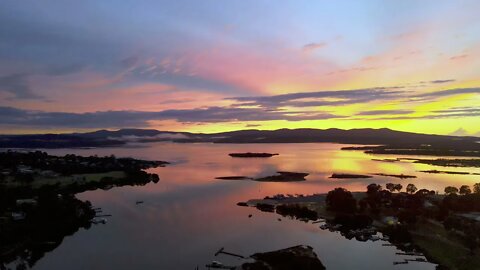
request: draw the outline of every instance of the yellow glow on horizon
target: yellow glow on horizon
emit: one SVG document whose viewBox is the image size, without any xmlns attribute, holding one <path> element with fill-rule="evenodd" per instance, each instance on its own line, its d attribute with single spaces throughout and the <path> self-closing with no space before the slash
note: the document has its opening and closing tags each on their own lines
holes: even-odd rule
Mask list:
<svg viewBox="0 0 480 270">
<path fill-rule="evenodd" d="M 450 108 L 456 107 L 461 101 L 468 100 L 469 97 L 473 97 L 476 95 L 474 94 L 461 94 L 463 95 L 450 96 L 438 99 L 438 100 L 420 105 L 415 108 L 415 112 L 411 115 L 418 117 L 430 115 L 428 114 L 435 111 L 444 110 Z"/>
</svg>

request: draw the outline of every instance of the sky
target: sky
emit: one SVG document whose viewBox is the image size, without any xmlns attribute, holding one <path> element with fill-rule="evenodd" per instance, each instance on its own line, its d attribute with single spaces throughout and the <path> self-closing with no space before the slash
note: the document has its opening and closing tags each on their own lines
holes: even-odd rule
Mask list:
<svg viewBox="0 0 480 270">
<path fill-rule="evenodd" d="M 141 128 L 208 133 L 244 129 L 313 128 L 383 128 L 433 134 L 480 135 L 480 21 L 478 17 L 480 1 L 443 0 L 408 1 L 365 0 L 359 1 L 276 1 L 256 0 L 148 1 L 144 0 L 20 1 L 0 1 L 0 130 L 1 134 L 88 131 L 102 129 Z"/>
</svg>

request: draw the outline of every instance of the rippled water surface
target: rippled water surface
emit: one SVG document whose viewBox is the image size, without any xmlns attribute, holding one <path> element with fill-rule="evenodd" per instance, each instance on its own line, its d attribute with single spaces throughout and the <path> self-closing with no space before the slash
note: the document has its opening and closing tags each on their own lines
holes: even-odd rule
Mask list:
<svg viewBox="0 0 480 270">
<path fill-rule="evenodd" d="M 472 184 L 480 180 L 479 175 L 446 175 L 421 173 L 420 170 L 452 170 L 480 173 L 480 169 L 460 168 L 444 168 L 404 161 L 395 163 L 375 161 L 370 159 L 395 158 L 391 156 L 370 156 L 358 151 L 340 151 L 344 145 L 332 144 L 189 144 L 155 143 L 134 147 L 87 149 L 64 149 L 46 150 L 51 154 L 108 155 L 170 161 L 170 166 L 150 170 L 160 176 L 160 182 L 139 187 L 120 187 L 106 191 L 100 190 L 78 194 L 79 198 L 91 201 L 95 207 L 101 207 L 105 213 L 112 214 L 106 225 L 97 225 L 65 238 L 61 246 L 48 254 L 35 265 L 34 269 L 100 269 L 194 269 L 198 266 L 202 269 L 205 264 L 215 259 L 227 263 L 235 263 L 236 259 L 225 257 L 213 257 L 214 253 L 222 247 L 229 251 L 245 255 L 303 244 L 311 245 L 327 269 L 435 269 L 434 265 L 426 263 L 414 263 L 394 266 L 392 262 L 404 260 L 395 248 L 382 246 L 383 241 L 371 242 L 361 242 L 346 239 L 336 233 L 321 230 L 318 225 L 283 218 L 279 222 L 277 214 L 261 212 L 256 209 L 236 206 L 237 202 L 278 194 L 303 194 L 324 193 L 340 185 L 352 191 L 364 191 L 368 183 L 384 184 L 388 182 L 402 183 L 404 187 L 409 183 L 414 183 L 417 187 L 442 191 L 446 185 Z M 240 175 L 255 177 L 271 175 L 278 171 L 310 172 L 306 182 L 284 183 L 264 183 L 249 181 L 237 181 L 215 180 L 218 176 Z M 401 179 L 376 176 L 370 179 L 331 179 L 327 177 L 334 173 L 376 173 L 417 175 L 418 179 Z M 279 153 L 279 156 L 263 159 L 242 159 L 229 157 L 227 153 L 249 151 Z M 135 205 L 136 200 L 143 200 L 143 204 Z"/>
</svg>

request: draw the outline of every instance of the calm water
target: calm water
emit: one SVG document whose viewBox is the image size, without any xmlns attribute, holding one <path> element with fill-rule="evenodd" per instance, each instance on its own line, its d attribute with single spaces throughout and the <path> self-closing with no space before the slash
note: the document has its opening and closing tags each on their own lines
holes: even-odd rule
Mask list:
<svg viewBox="0 0 480 270">
<path fill-rule="evenodd" d="M 393 262 L 403 260 L 402 256 L 395 255 L 395 247 L 383 247 L 381 242 L 361 242 L 346 239 L 336 233 L 321 230 L 317 224 L 309 224 L 283 218 L 279 222 L 277 214 L 260 212 L 256 209 L 236 206 L 237 202 L 281 193 L 308 194 L 327 192 L 335 187 L 341 186 L 353 191 L 363 191 L 370 182 L 384 184 L 388 182 L 401 183 L 405 186 L 410 182 L 415 183 L 418 188 L 441 190 L 447 185 L 473 184 L 479 180 L 478 176 L 424 174 L 417 171 L 431 169 L 468 171 L 480 173 L 480 169 L 460 168 L 444 168 L 406 162 L 389 163 L 370 160 L 381 156 L 371 156 L 355 151 L 339 151 L 343 145 L 331 144 L 281 144 L 243 145 L 155 143 L 138 147 L 87 149 L 70 149 L 48 150 L 51 154 L 110 155 L 114 154 L 119 157 L 129 156 L 137 158 L 168 161 L 173 163 L 167 167 L 150 170 L 160 176 L 161 182 L 140 187 L 130 187 L 114 188 L 108 191 L 101 190 L 79 194 L 79 198 L 91 201 L 95 207 L 102 207 L 105 213 L 112 214 L 106 225 L 97 225 L 65 238 L 61 246 L 48 254 L 35 265 L 34 269 L 42 270 L 63 269 L 77 270 L 84 269 L 194 269 L 197 265 L 201 268 L 213 259 L 228 263 L 234 263 L 236 259 L 212 256 L 219 248 L 224 247 L 229 251 L 245 255 L 303 244 L 312 245 L 327 269 L 434 269 L 434 265 L 425 263 L 415 263 L 393 266 Z M 311 173 L 306 182 L 288 183 L 262 183 L 250 181 L 234 181 L 214 180 L 218 176 L 241 175 L 256 177 L 270 175 L 280 170 Z M 418 175 L 417 179 L 400 180 L 395 178 L 379 177 L 357 180 L 338 180 L 328 178 L 333 172 L 344 173 L 370 173 L 409 174 Z M 281 154 L 267 159 L 232 159 L 226 154 L 240 151 L 262 151 Z M 144 204 L 136 205 L 135 200 L 144 200 Z"/>
</svg>

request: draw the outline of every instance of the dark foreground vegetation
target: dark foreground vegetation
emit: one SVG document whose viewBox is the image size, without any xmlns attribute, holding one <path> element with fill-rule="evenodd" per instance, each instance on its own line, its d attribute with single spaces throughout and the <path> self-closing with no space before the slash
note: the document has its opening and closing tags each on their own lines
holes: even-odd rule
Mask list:
<svg viewBox="0 0 480 270">
<path fill-rule="evenodd" d="M 20 152 L 9 151 L 0 153 L 0 269 L 29 269 L 48 252 L 59 246 L 65 236 L 72 235 L 81 228 L 88 229 L 93 223 L 104 223 L 106 220 L 95 218 L 99 209 L 94 209 L 88 201 L 81 201 L 74 197 L 76 193 L 102 188 L 107 189 L 117 186 L 132 185 L 144 185 L 151 182 L 155 183 L 159 181 L 158 175 L 145 172 L 144 170 L 152 167 L 163 166 L 167 162 L 138 160 L 129 158 L 103 157 L 92 156 L 88 157 L 68 155 L 62 157 L 52 156 L 40 151 L 32 152 Z"/>
<path fill-rule="evenodd" d="M 53 193 L 43 193 L 33 199 L 25 200 L 12 200 L 6 201 L 2 199 L 0 214 L 0 269 L 14 269 L 18 270 L 30 268 L 48 252 L 53 250 L 61 244 L 65 236 L 72 235 L 82 228 L 89 229 L 96 214 L 90 203 L 81 201 L 70 195 L 60 195 Z M 0 191 L 0 195 L 3 198 L 4 193 Z"/>
<path fill-rule="evenodd" d="M 445 188 L 445 195 L 439 195 L 432 191 L 424 189 L 417 190 L 413 184 L 408 185 L 405 192 L 398 192 L 402 189 L 394 184 L 387 184 L 387 191 L 377 184 L 370 184 L 363 198 L 357 200 L 349 191 L 339 188 L 328 193 L 326 200 L 327 210 L 335 216 L 327 228 L 340 230 L 344 236 L 350 239 L 354 237 L 358 240 L 376 240 L 374 235 L 368 235 L 368 230 L 373 223 L 377 222 L 384 225 L 378 226 L 371 233 L 381 232 L 392 243 L 409 254 L 423 254 L 431 261 L 439 264 L 441 269 L 480 269 L 480 227 L 478 211 L 480 211 L 480 184 L 474 185 L 473 193 L 469 186 L 464 185 L 459 188 L 450 186 Z M 363 228 L 363 232 L 358 230 Z"/>
<path fill-rule="evenodd" d="M 449 186 L 445 188 L 444 194 L 440 195 L 433 191 L 425 189 L 419 189 L 413 184 L 407 185 L 404 192 L 401 184 L 388 183 L 385 187 L 375 184 L 367 185 L 367 191 L 363 193 L 358 192 L 353 193 L 343 188 L 337 188 L 324 195 L 298 196 L 294 198 L 282 195 L 278 195 L 260 200 L 255 200 L 257 208 L 267 209 L 272 212 L 306 221 L 311 220 L 326 220 L 319 228 L 340 232 L 346 239 L 355 239 L 359 241 L 374 241 L 381 240 L 388 241 L 413 258 L 393 264 L 402 264 L 426 261 L 420 257 L 425 256 L 427 260 L 439 264 L 438 269 L 452 269 L 467 270 L 480 269 L 480 182 L 472 187 L 465 185 L 459 187 Z M 241 205 L 251 205 L 249 202 Z"/>
</svg>

